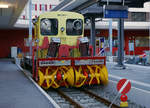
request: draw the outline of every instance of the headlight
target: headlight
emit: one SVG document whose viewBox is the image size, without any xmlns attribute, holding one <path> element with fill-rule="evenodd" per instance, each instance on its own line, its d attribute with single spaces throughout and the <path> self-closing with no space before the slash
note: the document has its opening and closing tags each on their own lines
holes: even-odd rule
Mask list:
<svg viewBox="0 0 150 108">
<path fill-rule="evenodd" d="M 75 20 L 73 23 L 73 28 L 76 30 L 80 30 L 82 27 L 82 22 L 79 20 Z"/>
<path fill-rule="evenodd" d="M 47 19 L 43 19 L 41 22 L 41 29 L 49 31 L 51 31 L 51 21 Z"/>
</svg>

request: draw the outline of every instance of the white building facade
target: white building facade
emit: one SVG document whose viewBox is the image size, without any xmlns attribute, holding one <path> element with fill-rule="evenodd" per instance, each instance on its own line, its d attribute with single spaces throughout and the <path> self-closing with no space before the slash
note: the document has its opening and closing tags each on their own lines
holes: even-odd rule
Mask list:
<svg viewBox="0 0 150 108">
<path fill-rule="evenodd" d="M 32 18 L 37 18 L 41 13 L 45 12 L 50 11 L 58 5 L 62 0 L 32 0 Z M 28 27 L 29 21 L 29 2 L 28 2 L 25 7 L 23 11 L 17 21 L 15 25 L 15 27 L 21 27 L 25 28 L 23 27 Z"/>
<path fill-rule="evenodd" d="M 135 8 L 129 9 L 129 17 L 126 21 L 125 19 L 125 27 L 123 28 L 128 29 L 149 29 L 150 27 L 150 23 L 148 22 L 150 22 L 149 18 L 150 20 L 150 15 L 148 14 L 150 11 L 149 6 L 150 8 L 150 3 L 145 3 L 144 6 L 144 8 Z M 38 17 L 41 13 L 45 12 L 50 11 L 62 2 L 64 0 L 32 0 L 32 18 L 34 18 Z M 29 2 L 28 2 L 25 7 L 22 13 L 18 19 L 18 20 L 15 25 L 15 27 L 23 28 L 27 28 L 29 25 Z M 109 21 L 105 19 L 99 22 L 96 22 L 96 28 L 103 29 L 108 29 L 109 27 Z M 114 21 L 114 19 L 112 25 L 113 29 L 117 29 L 117 21 Z M 86 29 L 90 29 L 90 25 L 86 25 L 85 27 Z M 140 16 L 138 17 L 137 13 L 138 14 L 139 12 Z M 132 14 L 136 13 L 135 14 L 135 15 Z"/>
</svg>

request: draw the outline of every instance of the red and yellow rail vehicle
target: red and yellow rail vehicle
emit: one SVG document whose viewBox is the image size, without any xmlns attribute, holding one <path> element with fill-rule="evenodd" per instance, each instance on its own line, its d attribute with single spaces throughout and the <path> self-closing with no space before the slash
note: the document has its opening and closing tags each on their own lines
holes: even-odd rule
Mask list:
<svg viewBox="0 0 150 108">
<path fill-rule="evenodd" d="M 59 11 L 57 12 L 49 12 L 42 14 L 36 19 L 32 22 L 34 22 L 34 33 L 33 40 L 34 44 L 33 51 L 33 58 L 32 62 L 33 70 L 33 77 L 37 82 L 39 85 L 46 89 L 51 88 L 49 87 L 57 88 L 61 86 L 72 87 L 80 87 L 84 85 L 99 84 L 107 84 L 108 82 L 108 74 L 106 66 L 106 57 L 94 57 L 93 54 L 93 49 L 91 45 L 89 45 L 89 41 L 87 37 L 83 37 L 84 35 L 84 18 L 81 14 L 73 12 L 67 12 Z"/>
</svg>

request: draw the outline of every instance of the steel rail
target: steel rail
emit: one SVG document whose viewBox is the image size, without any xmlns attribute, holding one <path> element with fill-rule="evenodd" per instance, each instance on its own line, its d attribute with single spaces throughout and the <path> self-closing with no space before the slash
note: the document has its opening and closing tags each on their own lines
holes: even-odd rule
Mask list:
<svg viewBox="0 0 150 108">
<path fill-rule="evenodd" d="M 108 106 L 112 103 L 110 101 L 103 98 L 90 91 L 86 89 L 82 89 L 80 90 L 87 94 L 91 97 L 93 97 L 98 101 L 103 103 Z M 121 108 L 121 107 L 115 104 L 114 105 L 113 103 L 111 108 Z"/>
<path fill-rule="evenodd" d="M 82 106 L 72 99 L 63 92 L 60 90 L 56 89 L 55 91 L 64 98 L 68 101 L 73 105 L 76 107 L 74 108 L 84 108 Z"/>
</svg>

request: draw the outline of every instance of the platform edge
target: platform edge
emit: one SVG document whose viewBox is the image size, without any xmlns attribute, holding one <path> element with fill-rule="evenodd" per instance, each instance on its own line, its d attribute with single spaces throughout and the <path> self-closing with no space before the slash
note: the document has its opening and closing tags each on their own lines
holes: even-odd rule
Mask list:
<svg viewBox="0 0 150 108">
<path fill-rule="evenodd" d="M 43 95 L 53 104 L 55 108 L 61 108 L 48 94 L 34 81 L 31 77 L 27 75 L 25 71 L 20 65 L 16 64 L 18 67 L 30 81 L 34 84 Z"/>
</svg>

